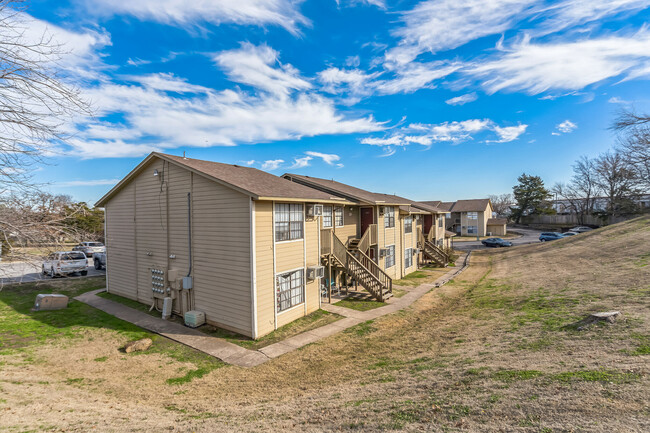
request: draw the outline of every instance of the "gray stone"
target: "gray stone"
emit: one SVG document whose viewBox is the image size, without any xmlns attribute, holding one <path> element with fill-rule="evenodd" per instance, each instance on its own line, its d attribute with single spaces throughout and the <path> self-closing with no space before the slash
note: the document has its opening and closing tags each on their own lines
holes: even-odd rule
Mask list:
<svg viewBox="0 0 650 433">
<path fill-rule="evenodd" d="M 58 294 L 37 294 L 34 306 L 33 311 L 43 311 L 58 310 L 67 308 L 68 302 L 68 297 L 64 295 Z"/>
</svg>

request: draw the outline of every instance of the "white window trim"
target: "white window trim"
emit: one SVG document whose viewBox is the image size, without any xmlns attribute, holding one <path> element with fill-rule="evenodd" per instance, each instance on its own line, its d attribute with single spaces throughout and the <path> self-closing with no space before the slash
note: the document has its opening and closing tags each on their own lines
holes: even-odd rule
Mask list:
<svg viewBox="0 0 650 433">
<path fill-rule="evenodd" d="M 385 247 L 386 249 L 390 249 L 390 247 L 393 247 L 393 256 L 392 254 L 393 260 L 393 264 L 390 266 L 386 266 L 386 259 L 390 256 L 386 255 L 384 258 L 384 261 L 385 269 L 389 269 L 396 265 L 396 253 L 395 244 L 390 244 L 392 245 L 386 245 Z"/>
<path fill-rule="evenodd" d="M 395 216 L 395 208 L 392 206 L 385 206 L 385 209 L 391 209 L 392 210 L 392 214 L 393 224 L 391 225 L 386 225 L 389 220 L 390 222 L 390 218 L 389 213 L 387 210 L 384 213 L 384 228 L 387 229 L 391 229 L 395 228 L 396 223 Z"/>
<path fill-rule="evenodd" d="M 408 216 L 404 218 L 404 234 L 412 234 L 413 232 L 413 218 L 412 216 Z M 408 233 L 406 230 L 406 220 L 409 219 L 411 220 L 411 225 L 410 223 L 411 229 Z"/>
<path fill-rule="evenodd" d="M 276 213 L 276 206 L 279 204 L 296 204 L 296 203 L 286 202 L 273 202 L 273 223 L 274 239 L 276 244 L 283 243 L 295 242 L 304 240 L 306 235 L 305 231 L 306 231 L 305 217 L 306 205 L 303 203 L 298 203 L 302 205 L 302 218 L 301 216 L 302 224 L 302 237 L 297 239 L 281 240 L 282 241 L 275 240 L 276 236 L 276 221 L 275 217 Z"/>
<path fill-rule="evenodd" d="M 334 223 L 334 206 L 330 205 L 323 205 L 322 225 L 323 230 L 324 229 L 328 229 L 333 227 Z M 324 216 L 325 218 L 325 208 L 328 207 L 331 209 L 330 219 L 332 223 L 331 225 L 326 226 Z"/>
<path fill-rule="evenodd" d="M 280 272 L 276 272 L 274 276 L 274 296 L 277 301 L 277 280 L 278 276 L 285 274 L 289 274 L 295 272 L 299 270 L 303 270 L 303 302 L 300 303 L 293 306 L 288 309 L 281 311 L 277 311 L 277 303 L 275 309 L 278 316 L 302 306 L 306 303 L 306 288 L 307 290 L 306 273 L 307 271 L 305 267 L 299 267 L 294 269 L 282 271 Z"/>
<path fill-rule="evenodd" d="M 345 225 L 345 211 L 344 206 L 335 206 L 337 207 L 333 207 L 332 218 L 333 223 L 334 227 L 344 227 Z M 341 214 L 343 222 L 343 224 L 339 225 L 337 225 L 336 220 L 336 208 L 341 209 Z"/>
<path fill-rule="evenodd" d="M 404 253 L 405 269 L 407 269 L 413 266 L 413 253 L 414 249 L 411 247 L 407 248 L 406 247 Z M 406 266 L 406 257 L 410 257 L 410 260 L 411 262 L 409 266 Z M 410 249 L 410 255 L 408 252 Z"/>
</svg>

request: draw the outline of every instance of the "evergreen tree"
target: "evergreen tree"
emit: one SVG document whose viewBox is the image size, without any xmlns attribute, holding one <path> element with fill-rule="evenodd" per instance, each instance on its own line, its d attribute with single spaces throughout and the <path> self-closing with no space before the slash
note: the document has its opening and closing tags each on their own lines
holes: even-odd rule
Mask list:
<svg viewBox="0 0 650 433">
<path fill-rule="evenodd" d="M 549 200 L 551 197 L 550 191 L 545 188 L 543 180 L 538 176 L 534 176 L 523 173 L 518 179 L 518 184 L 513 187 L 513 193 L 516 205 L 512 207 L 512 215 L 516 223 L 519 223 L 522 216 L 528 215 L 554 213 Z"/>
</svg>

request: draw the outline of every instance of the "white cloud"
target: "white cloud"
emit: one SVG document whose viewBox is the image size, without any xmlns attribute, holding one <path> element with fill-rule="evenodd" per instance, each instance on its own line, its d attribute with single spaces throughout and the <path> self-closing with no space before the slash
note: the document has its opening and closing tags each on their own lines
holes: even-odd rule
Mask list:
<svg viewBox="0 0 650 433">
<path fill-rule="evenodd" d="M 463 105 L 477 100 L 479 98 L 478 97 L 475 91 L 471 93 L 462 95 L 446 100 L 445 103 L 449 105 Z"/>
<path fill-rule="evenodd" d="M 379 146 L 401 146 L 405 144 L 401 135 L 394 135 L 387 138 L 380 138 L 368 137 L 361 139 L 361 143 L 370 145 Z"/>
<path fill-rule="evenodd" d="M 573 122 L 567 119 L 556 126 L 556 129 L 561 133 L 570 133 L 574 131 L 579 126 Z"/>
<path fill-rule="evenodd" d="M 274 160 L 269 160 L 265 161 L 262 165 L 262 169 L 270 171 L 278 169 L 284 162 L 285 161 L 281 159 L 278 159 Z"/>
<path fill-rule="evenodd" d="M 509 48 L 501 48 L 502 52 L 496 59 L 468 68 L 466 73 L 482 80 L 483 87 L 490 93 L 501 91 L 521 91 L 531 94 L 538 94 L 550 90 L 578 90 L 609 78 L 644 75 L 650 61 L 650 32 L 644 29 L 631 36 L 608 36 L 577 41 L 540 44 L 531 43 L 528 37 Z"/>
<path fill-rule="evenodd" d="M 149 20 L 181 27 L 194 26 L 204 23 L 210 23 L 218 25 L 222 23 L 232 23 L 242 25 L 255 25 L 259 26 L 270 25 L 280 26 L 295 34 L 301 25 L 308 25 L 309 21 L 297 9 L 302 0 L 195 0 L 191 1 L 183 0 L 78 0 L 86 5 L 89 13 L 95 15 L 131 15 L 141 20 Z"/>
<path fill-rule="evenodd" d="M 277 94 L 285 95 L 294 90 L 305 90 L 311 88 L 311 84 L 301 77 L 299 71 L 289 64 L 283 65 L 279 63 L 278 52 L 266 45 L 256 46 L 249 43 L 245 43 L 238 49 L 220 52 L 214 58 L 215 62 L 225 71 L 231 81 L 245 84 Z"/>
<path fill-rule="evenodd" d="M 614 97 L 609 98 L 608 103 L 617 104 L 619 104 L 628 105 L 633 103 L 630 101 L 624 100 L 621 98 L 616 96 Z"/>
<path fill-rule="evenodd" d="M 307 156 L 299 158 L 294 158 L 294 162 L 292 166 L 290 168 L 294 169 L 297 168 L 301 168 L 306 167 L 310 165 L 309 163 L 313 158 L 310 156 Z"/>
<path fill-rule="evenodd" d="M 253 159 L 254 160 L 243 161 L 245 165 L 251 166 L 257 162 Z"/>
<path fill-rule="evenodd" d="M 439 52 L 456 48 L 483 37 L 501 34 L 523 22 L 525 26 L 532 26 L 531 33 L 535 36 L 542 36 L 625 12 L 642 10 L 650 5 L 650 0 L 568 0 L 553 2 L 538 0 L 463 0 L 427 0 L 419 2 L 413 9 L 402 13 L 403 26 L 393 32 L 401 41 L 385 55 L 387 60 L 408 63 L 424 52 Z"/>
<path fill-rule="evenodd" d="M 528 125 L 522 125 L 507 127 L 502 127 L 494 126 L 494 130 L 501 139 L 492 142 L 504 143 L 513 141 L 519 138 L 526 130 Z"/>
<path fill-rule="evenodd" d="M 340 156 L 335 154 L 328 154 L 319 152 L 311 151 L 306 151 L 305 154 L 309 155 L 312 157 L 320 158 L 326 163 L 329 165 L 334 165 L 334 163 L 340 160 Z"/>
<path fill-rule="evenodd" d="M 392 135 L 382 138 L 366 137 L 361 140 L 362 144 L 381 146 L 392 151 L 397 146 L 406 146 L 413 143 L 428 147 L 437 142 L 446 142 L 454 144 L 473 139 L 476 134 L 492 131 L 499 138 L 494 140 L 486 140 L 486 142 L 509 142 L 517 139 L 526 131 L 527 125 L 522 125 L 506 127 L 501 127 L 489 119 L 470 119 L 463 121 L 456 121 L 437 124 L 410 124 Z M 394 151 L 386 153 L 394 154 Z"/>
<path fill-rule="evenodd" d="M 96 180 L 80 180 L 61 182 L 56 183 L 57 186 L 68 187 L 97 186 L 104 185 L 114 185 L 118 183 L 121 179 L 98 179 Z"/>
</svg>

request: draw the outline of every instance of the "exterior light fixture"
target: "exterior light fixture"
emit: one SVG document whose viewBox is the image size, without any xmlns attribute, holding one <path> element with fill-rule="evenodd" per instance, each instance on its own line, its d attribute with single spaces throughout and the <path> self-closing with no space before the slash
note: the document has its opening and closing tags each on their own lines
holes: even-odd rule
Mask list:
<svg viewBox="0 0 650 433">
<path fill-rule="evenodd" d="M 153 176 L 154 174 L 154 177 L 158 176 L 159 173 L 157 169 L 154 169 Z"/>
</svg>

